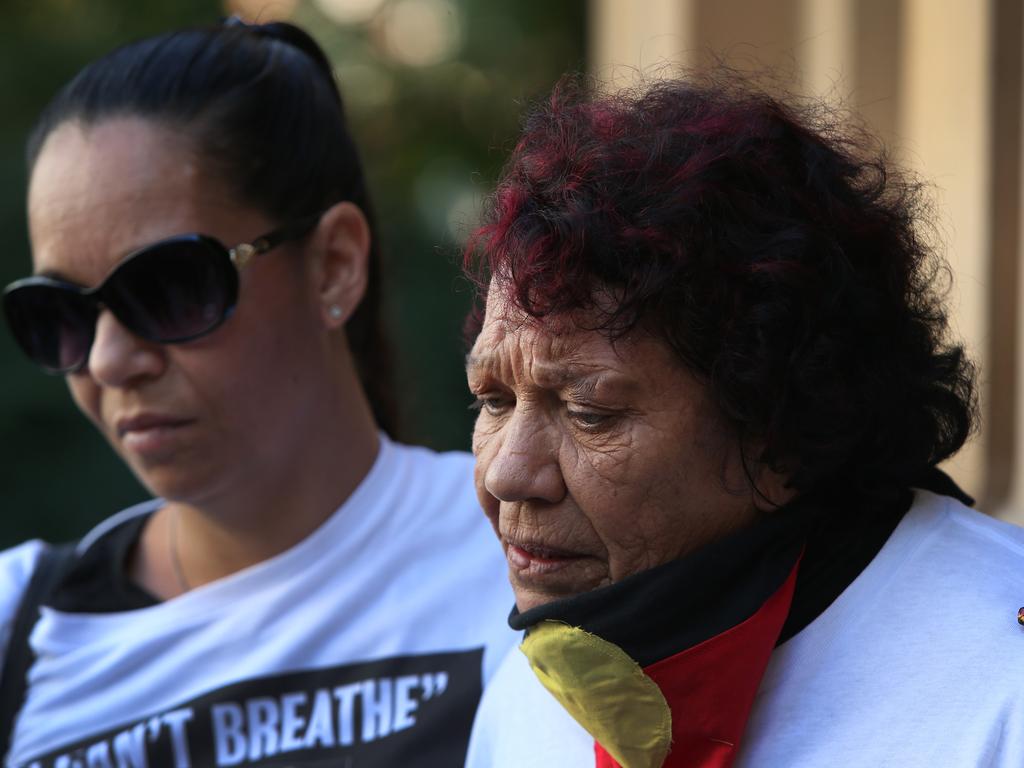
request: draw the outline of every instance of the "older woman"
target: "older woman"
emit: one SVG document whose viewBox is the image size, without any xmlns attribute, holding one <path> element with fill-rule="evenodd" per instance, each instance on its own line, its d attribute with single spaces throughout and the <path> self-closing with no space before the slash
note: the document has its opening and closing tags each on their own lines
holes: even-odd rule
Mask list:
<svg viewBox="0 0 1024 768">
<path fill-rule="evenodd" d="M 388 438 L 387 388 L 377 313 L 379 268 L 366 180 L 327 58 L 311 37 L 290 24 L 233 24 L 164 34 L 124 46 L 88 66 L 53 99 L 30 140 L 28 209 L 35 275 L 8 286 L 3 299 L 9 325 L 28 357 L 46 371 L 64 375 L 75 403 L 157 498 L 113 516 L 69 550 L 31 542 L 0 554 L 0 745 L 8 766 L 62 767 L 263 765 L 460 766 L 482 686 L 510 644 L 501 622 L 507 591 L 503 563 L 475 506 L 470 456 L 403 446 Z"/>
<path fill-rule="evenodd" d="M 526 634 L 521 653 L 510 654 L 481 707 L 469 758 L 473 766 L 976 766 L 1019 766 L 1024 759 L 1024 637 L 1016 613 L 1024 597 L 1024 532 L 968 509 L 969 499 L 934 466 L 960 448 L 973 426 L 973 371 L 961 348 L 946 341 L 946 316 L 933 288 L 946 269 L 921 239 L 919 190 L 818 112 L 804 112 L 741 86 L 661 82 L 627 94 L 601 95 L 569 79 L 530 114 L 468 261 L 484 300 L 467 369 L 479 411 L 474 434 L 477 492 L 507 557 L 517 604 L 509 623 Z"/>
</svg>

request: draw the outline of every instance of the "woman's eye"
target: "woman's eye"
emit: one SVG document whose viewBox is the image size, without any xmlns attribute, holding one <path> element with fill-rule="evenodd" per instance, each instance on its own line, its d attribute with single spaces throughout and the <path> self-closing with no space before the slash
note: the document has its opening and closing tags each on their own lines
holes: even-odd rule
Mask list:
<svg viewBox="0 0 1024 768">
<path fill-rule="evenodd" d="M 510 401 L 505 397 L 486 395 L 478 395 L 470 406 L 470 410 L 486 413 L 490 415 L 497 415 L 501 413 L 510 406 Z"/>
<path fill-rule="evenodd" d="M 582 428 L 589 429 L 594 429 L 600 427 L 609 423 L 613 417 L 612 414 L 590 410 L 582 410 L 568 409 L 568 414 L 572 421 Z"/>
</svg>

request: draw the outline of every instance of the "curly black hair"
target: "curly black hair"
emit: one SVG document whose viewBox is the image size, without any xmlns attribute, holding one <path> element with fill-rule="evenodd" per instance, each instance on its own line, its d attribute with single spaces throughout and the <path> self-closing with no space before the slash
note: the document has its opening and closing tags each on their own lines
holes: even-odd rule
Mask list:
<svg viewBox="0 0 1024 768">
<path fill-rule="evenodd" d="M 942 286 L 948 285 L 949 268 L 927 239 L 930 217 L 921 183 L 894 168 L 866 131 L 841 125 L 838 112 L 823 105 L 775 99 L 734 76 L 720 74 L 701 80 L 650 82 L 633 91 L 608 94 L 578 75 L 566 78 L 526 114 L 521 135 L 489 205 L 488 213 L 465 253 L 465 268 L 477 286 L 478 304 L 466 325 L 469 336 L 479 331 L 483 301 L 492 279 L 519 307 L 537 319 L 581 309 L 603 312 L 599 328 L 614 338 L 638 325 L 663 339 L 705 384 L 751 459 L 785 474 L 798 493 L 875 491 L 905 485 L 960 448 L 973 429 L 976 407 L 974 369 L 961 346 L 949 341 Z M 611 309 L 594 297 L 609 292 L 617 299 Z"/>
</svg>

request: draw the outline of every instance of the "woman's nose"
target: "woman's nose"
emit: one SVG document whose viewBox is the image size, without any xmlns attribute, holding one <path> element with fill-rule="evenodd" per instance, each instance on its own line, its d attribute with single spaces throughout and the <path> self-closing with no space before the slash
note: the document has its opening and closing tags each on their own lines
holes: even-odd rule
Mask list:
<svg viewBox="0 0 1024 768">
<path fill-rule="evenodd" d="M 161 345 L 144 339 L 132 333 L 108 310 L 104 309 L 99 313 L 88 361 L 88 371 L 97 382 L 106 386 L 122 387 L 138 379 L 157 376 L 162 372 L 165 362 L 165 357 Z"/>
<path fill-rule="evenodd" d="M 538 416 L 516 412 L 492 439 L 497 441 L 484 475 L 484 488 L 498 500 L 509 502 L 525 501 L 560 502 L 567 492 L 559 458 L 559 441 L 555 429 Z"/>
</svg>

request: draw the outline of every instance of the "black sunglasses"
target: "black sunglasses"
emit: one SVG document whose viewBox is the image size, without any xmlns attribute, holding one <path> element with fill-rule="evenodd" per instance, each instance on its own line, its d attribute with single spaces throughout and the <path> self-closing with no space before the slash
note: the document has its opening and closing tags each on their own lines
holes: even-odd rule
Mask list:
<svg viewBox="0 0 1024 768">
<path fill-rule="evenodd" d="M 200 338 L 218 328 L 232 313 L 238 298 L 238 272 L 255 256 L 307 234 L 320 218 L 319 214 L 281 228 L 230 249 L 212 237 L 195 233 L 175 236 L 140 249 L 126 256 L 95 289 L 45 276 L 34 276 L 12 282 L 3 292 L 3 306 L 9 328 L 26 355 L 48 372 L 62 374 L 81 370 L 87 363 L 100 310 L 107 307 L 124 327 L 144 339 L 165 344 L 184 342 Z"/>
</svg>

